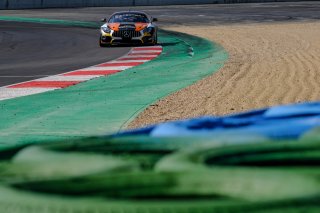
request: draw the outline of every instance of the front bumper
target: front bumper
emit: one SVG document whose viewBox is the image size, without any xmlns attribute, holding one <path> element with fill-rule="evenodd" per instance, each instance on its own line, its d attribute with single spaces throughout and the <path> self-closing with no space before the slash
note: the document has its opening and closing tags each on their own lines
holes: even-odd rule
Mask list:
<svg viewBox="0 0 320 213">
<path fill-rule="evenodd" d="M 155 39 L 155 35 L 151 35 L 150 33 L 145 33 L 139 32 L 140 35 L 135 37 L 119 37 L 113 36 L 114 32 L 108 33 L 101 32 L 100 39 L 101 43 L 104 44 L 112 45 L 113 44 L 149 44 L 153 43 Z"/>
</svg>

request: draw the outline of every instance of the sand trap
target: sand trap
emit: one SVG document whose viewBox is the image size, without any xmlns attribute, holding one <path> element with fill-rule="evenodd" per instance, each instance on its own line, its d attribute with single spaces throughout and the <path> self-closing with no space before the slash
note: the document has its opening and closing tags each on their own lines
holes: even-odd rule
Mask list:
<svg viewBox="0 0 320 213">
<path fill-rule="evenodd" d="M 130 124 L 129 128 L 144 126 L 150 124 L 171 120 L 181 119 L 205 115 L 221 115 L 239 112 L 257 108 L 283 104 L 320 100 L 320 22 L 309 23 L 301 22 L 299 23 L 260 24 L 201 27 L 176 27 L 168 29 L 204 37 L 219 43 L 229 52 L 230 58 L 222 69 L 216 73 L 200 81 L 195 84 L 165 98 L 147 109 Z"/>
</svg>

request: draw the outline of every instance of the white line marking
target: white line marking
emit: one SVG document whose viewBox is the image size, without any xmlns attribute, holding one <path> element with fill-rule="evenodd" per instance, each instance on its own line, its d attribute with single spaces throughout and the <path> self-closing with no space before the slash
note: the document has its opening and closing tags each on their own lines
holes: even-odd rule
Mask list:
<svg viewBox="0 0 320 213">
<path fill-rule="evenodd" d="M 132 49 L 162 49 L 162 46 L 154 46 L 150 47 L 136 47 Z"/>
<path fill-rule="evenodd" d="M 150 57 L 151 58 L 160 56 L 158 55 L 146 55 L 140 54 L 142 55 L 128 55 L 121 58 L 136 58 L 145 57 L 149 58 Z"/>
<path fill-rule="evenodd" d="M 90 67 L 79 70 L 75 70 L 78 71 L 91 71 L 95 70 L 100 71 L 117 70 L 123 70 L 128 69 L 134 66 L 111 66 L 109 67 Z"/>
<path fill-rule="evenodd" d="M 59 88 L 0 88 L 0 100 L 2 100 L 14 98 L 24 96 L 41 93 L 54 90 Z"/>
<path fill-rule="evenodd" d="M 37 79 L 37 81 L 85 81 L 90 80 L 94 78 L 102 76 L 102 75 L 74 75 L 66 76 L 60 75 L 56 75 L 54 76 L 47 77 L 45 78 Z"/>
<path fill-rule="evenodd" d="M 140 50 L 136 51 L 138 50 L 134 50 L 130 53 L 160 53 L 163 51 L 159 50 Z"/>
<path fill-rule="evenodd" d="M 144 63 L 149 61 L 151 60 L 119 60 L 115 61 L 112 61 L 112 63 L 129 63 L 140 62 Z"/>
</svg>

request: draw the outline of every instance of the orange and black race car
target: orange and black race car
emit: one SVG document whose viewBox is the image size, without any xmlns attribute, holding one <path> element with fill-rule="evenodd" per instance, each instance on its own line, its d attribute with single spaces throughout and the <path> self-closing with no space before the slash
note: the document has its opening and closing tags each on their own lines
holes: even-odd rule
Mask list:
<svg viewBox="0 0 320 213">
<path fill-rule="evenodd" d="M 153 23 L 157 21 L 157 18 L 153 18 L 143 12 L 137 11 L 127 11 L 125 12 L 119 12 L 115 13 L 107 20 L 106 18 L 102 20 L 105 24 L 101 26 L 99 43 L 101 47 L 108 46 L 115 44 L 125 43 L 126 44 L 149 44 L 153 45 L 157 44 L 157 35 L 158 27 Z"/>
</svg>

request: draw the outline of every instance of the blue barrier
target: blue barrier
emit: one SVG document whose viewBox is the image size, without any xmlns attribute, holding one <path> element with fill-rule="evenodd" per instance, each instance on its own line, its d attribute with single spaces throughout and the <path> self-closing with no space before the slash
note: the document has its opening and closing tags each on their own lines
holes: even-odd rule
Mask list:
<svg viewBox="0 0 320 213">
<path fill-rule="evenodd" d="M 320 102 L 315 102 L 311 103 L 306 103 L 274 107 L 221 117 L 205 117 L 192 119 L 181 121 L 177 121 L 160 124 L 141 129 L 124 132 L 119 135 L 148 135 L 154 137 L 179 137 L 198 136 L 245 135 L 258 135 L 272 139 L 295 139 L 299 137 L 304 133 L 315 127 L 320 126 Z"/>
</svg>

